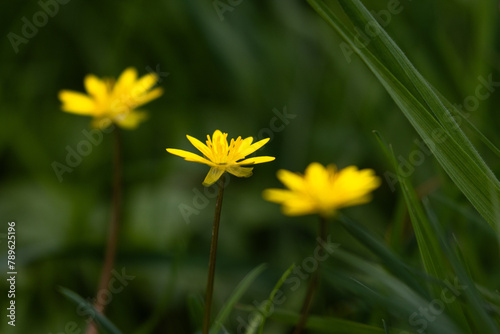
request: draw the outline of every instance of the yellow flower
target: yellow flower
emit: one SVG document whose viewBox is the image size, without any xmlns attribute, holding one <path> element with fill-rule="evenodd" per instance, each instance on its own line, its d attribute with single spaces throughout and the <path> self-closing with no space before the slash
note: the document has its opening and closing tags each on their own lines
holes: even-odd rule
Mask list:
<svg viewBox="0 0 500 334">
<path fill-rule="evenodd" d="M 206 145 L 195 138 L 187 135 L 188 140 L 201 152 L 203 153 L 204 157 L 198 155 L 187 151 L 176 149 L 166 148 L 167 152 L 182 157 L 187 161 L 191 161 L 209 165 L 211 168 L 202 185 L 209 186 L 217 181 L 225 171 L 238 177 L 248 177 L 252 175 L 253 167 L 241 167 L 245 165 L 251 165 L 273 161 L 276 158 L 269 156 L 254 157 L 246 159 L 244 158 L 256 151 L 268 142 L 269 138 L 264 139 L 252 144 L 254 138 L 248 137 L 242 140 L 241 136 L 234 140 L 232 138 L 228 146 L 227 134 L 217 130 L 212 134 L 212 139 L 207 135 Z"/>
<path fill-rule="evenodd" d="M 59 92 L 59 98 L 62 103 L 62 110 L 68 112 L 82 115 L 93 116 L 92 126 L 104 128 L 113 123 L 123 128 L 133 129 L 148 116 L 145 112 L 137 111 L 134 109 L 160 96 L 163 92 L 161 88 L 150 89 L 155 85 L 158 80 L 158 76 L 153 73 L 147 74 L 140 78 L 137 78 L 137 71 L 133 68 L 126 68 L 116 82 L 112 79 L 107 78 L 101 79 L 92 74 L 88 75 L 84 78 L 84 85 L 88 95 L 78 92 L 67 90 L 63 90 Z"/>
<path fill-rule="evenodd" d="M 378 187 L 381 183 L 380 178 L 374 175 L 374 171 L 370 169 L 359 170 L 354 166 L 350 166 L 338 171 L 335 165 L 330 165 L 325 167 L 318 163 L 312 163 L 306 168 L 305 175 L 296 174 L 286 170 L 279 170 L 277 174 L 278 179 L 289 189 L 268 189 L 264 191 L 263 196 L 266 200 L 277 203 L 282 204 L 282 210 L 285 215 L 293 216 L 311 214 L 319 214 L 325 217 L 334 215 L 338 209 L 349 206 L 352 206 L 369 202 L 371 198 L 370 192 Z"/>
</svg>

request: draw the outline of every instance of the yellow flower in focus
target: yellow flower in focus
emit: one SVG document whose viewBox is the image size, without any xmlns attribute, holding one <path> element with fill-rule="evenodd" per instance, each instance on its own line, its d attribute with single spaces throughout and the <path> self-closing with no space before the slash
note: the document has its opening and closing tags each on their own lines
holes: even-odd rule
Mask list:
<svg viewBox="0 0 500 334">
<path fill-rule="evenodd" d="M 371 199 L 370 192 L 377 188 L 381 183 L 380 178 L 374 175 L 374 171 L 370 169 L 359 170 L 354 166 L 350 166 L 338 171 L 335 165 L 329 165 L 325 167 L 318 163 L 312 163 L 307 167 L 304 175 L 297 174 L 286 170 L 279 170 L 277 174 L 278 179 L 289 189 L 268 189 L 264 191 L 263 196 L 266 200 L 277 203 L 282 204 L 282 210 L 285 215 L 293 216 L 311 214 L 318 214 L 324 217 L 328 217 L 334 215 L 338 209 L 345 207 L 368 203 Z"/>
<path fill-rule="evenodd" d="M 211 168 L 202 185 L 209 186 L 217 181 L 225 171 L 238 177 L 248 177 L 252 175 L 253 167 L 243 167 L 241 166 L 269 162 L 276 159 L 270 156 L 253 157 L 246 159 L 244 158 L 256 151 L 266 144 L 270 138 L 264 139 L 252 144 L 254 138 L 248 137 L 242 140 L 241 136 L 236 139 L 231 139 L 229 145 L 227 139 L 227 133 L 223 133 L 219 130 L 216 130 L 211 137 L 207 135 L 206 145 L 197 139 L 188 135 L 187 137 L 194 147 L 204 154 L 204 158 L 198 155 L 187 151 L 176 149 L 166 148 L 167 152 L 182 157 L 187 161 L 191 161 L 209 165 Z"/>
<path fill-rule="evenodd" d="M 105 78 L 101 79 L 92 74 L 88 75 L 84 78 L 84 85 L 88 95 L 82 93 L 69 90 L 63 90 L 59 92 L 59 98 L 62 103 L 62 110 L 68 112 L 81 115 L 93 116 L 92 126 L 97 127 L 104 128 L 113 123 L 123 128 L 130 129 L 136 128 L 140 122 L 144 120 L 147 116 L 146 112 L 134 110 L 138 107 L 162 95 L 163 91 L 161 88 L 150 89 L 158 82 L 158 76 L 153 72 L 138 78 L 136 69 L 130 67 L 123 71 L 116 82 L 112 79 Z"/>
</svg>

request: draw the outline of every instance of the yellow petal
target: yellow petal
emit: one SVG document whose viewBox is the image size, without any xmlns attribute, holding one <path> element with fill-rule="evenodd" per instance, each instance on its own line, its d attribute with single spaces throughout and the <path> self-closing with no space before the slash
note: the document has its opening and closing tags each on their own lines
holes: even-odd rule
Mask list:
<svg viewBox="0 0 500 334">
<path fill-rule="evenodd" d="M 295 216 L 313 214 L 318 213 L 316 208 L 305 202 L 301 202 L 299 203 L 295 203 L 291 205 L 286 205 L 286 204 L 282 207 L 282 211 L 284 215 L 291 216 Z"/>
<path fill-rule="evenodd" d="M 246 153 L 249 149 L 251 146 L 253 141 L 253 137 L 248 137 L 242 140 L 241 137 L 238 137 L 240 144 L 238 148 L 238 154 L 242 156 L 243 157 L 250 154 L 251 153 Z"/>
<path fill-rule="evenodd" d="M 223 133 L 219 130 L 216 130 L 213 135 L 212 138 L 212 150 L 214 153 L 214 158 L 217 160 L 221 160 L 226 157 L 228 151 L 227 134 L 228 133 Z"/>
<path fill-rule="evenodd" d="M 120 76 L 117 81 L 114 88 L 114 93 L 121 94 L 123 94 L 123 92 L 130 91 L 137 78 L 137 72 L 135 68 L 131 67 L 125 69 Z"/>
<path fill-rule="evenodd" d="M 268 162 L 276 160 L 275 159 L 275 157 L 267 156 L 261 156 L 259 157 L 255 157 L 243 160 L 244 161 L 237 162 L 238 165 L 243 165 L 256 164 Z"/>
<path fill-rule="evenodd" d="M 107 128 L 113 124 L 112 120 L 108 117 L 104 116 L 106 117 L 94 117 L 91 122 L 91 127 L 96 129 L 103 130 Z"/>
<path fill-rule="evenodd" d="M 166 150 L 170 153 L 182 157 L 187 161 L 189 161 L 201 163 L 206 164 L 210 166 L 214 166 L 214 164 L 208 160 L 200 156 L 190 152 L 182 150 L 176 149 L 167 148 Z"/>
<path fill-rule="evenodd" d="M 307 181 L 309 182 L 320 179 L 321 180 L 326 180 L 327 176 L 327 172 L 324 166 L 316 162 L 313 162 L 306 167 L 305 174 L 304 174 Z"/>
<path fill-rule="evenodd" d="M 204 181 L 203 180 L 203 185 L 207 187 L 211 185 L 217 181 L 221 176 L 224 172 L 225 170 L 222 168 L 215 167 L 211 167 L 211 168 Z"/>
<path fill-rule="evenodd" d="M 267 143 L 270 139 L 271 138 L 265 138 L 267 139 L 263 139 L 251 145 L 247 148 L 241 151 L 241 155 L 244 157 L 251 154 L 259 149 Z M 248 137 L 251 138 L 253 137 Z"/>
<path fill-rule="evenodd" d="M 328 188 L 329 175 L 327 171 L 324 166 L 315 162 L 306 167 L 304 178 L 305 176 L 305 181 L 311 189 L 312 192 L 317 194 L 317 197 L 323 197 L 327 195 L 324 193 Z"/>
<path fill-rule="evenodd" d="M 143 76 L 136 81 L 131 89 L 131 94 L 134 96 L 138 96 L 142 95 L 149 90 L 157 83 L 158 79 L 157 75 L 153 73 L 151 73 Z"/>
<path fill-rule="evenodd" d="M 283 189 L 267 189 L 265 190 L 264 190 L 262 195 L 265 200 L 276 203 L 282 203 L 286 201 L 291 199 L 294 195 L 291 191 Z"/>
<path fill-rule="evenodd" d="M 226 170 L 229 173 L 234 175 L 238 177 L 249 177 L 253 174 L 252 173 L 253 168 L 244 167 L 237 166 L 233 166 L 226 168 Z"/>
<path fill-rule="evenodd" d="M 219 130 L 215 130 L 212 136 L 212 141 L 213 143 L 216 139 L 217 138 L 223 137 L 224 134 Z"/>
<path fill-rule="evenodd" d="M 77 114 L 86 115 L 95 115 L 95 102 L 88 96 L 84 94 L 77 92 L 65 90 L 59 91 L 59 99 L 63 104 L 61 108 L 65 111 Z"/>
<path fill-rule="evenodd" d="M 95 100 L 100 101 L 105 101 L 108 97 L 108 93 L 107 86 L 105 82 L 94 75 L 87 75 L 84 80 L 84 84 L 87 91 L 90 95 L 94 97 Z"/>
<path fill-rule="evenodd" d="M 132 107 L 134 108 L 140 106 L 149 102 L 157 98 L 163 94 L 163 89 L 159 87 L 153 90 L 142 95 L 134 98 L 132 99 L 133 103 Z"/>
<path fill-rule="evenodd" d="M 351 196 L 350 198 L 344 197 L 344 201 L 343 202 L 338 204 L 337 206 L 338 208 L 352 206 L 364 204 L 370 202 L 372 198 L 371 194 L 366 194 L 368 195 L 360 196 Z"/>
<path fill-rule="evenodd" d="M 235 141 L 235 139 L 231 139 L 228 149 L 227 161 L 233 161 L 233 162 L 241 159 L 245 156 L 241 156 L 240 152 L 243 141 L 242 140 L 240 135 Z"/>
<path fill-rule="evenodd" d="M 114 121 L 121 127 L 127 129 L 133 129 L 137 127 L 139 123 L 146 119 L 148 116 L 146 112 L 130 111 L 130 112 L 122 114 L 119 115 L 115 117 Z"/>
<path fill-rule="evenodd" d="M 282 204 L 282 212 L 286 215 L 292 216 L 310 214 L 319 212 L 317 208 L 314 201 L 307 197 L 305 197 L 300 194 L 293 191 L 282 189 L 266 189 L 263 194 L 264 199 L 275 203 Z"/>
<path fill-rule="evenodd" d="M 186 135 L 187 139 L 191 142 L 193 146 L 199 150 L 205 156 L 210 159 L 212 158 L 210 149 L 204 144 L 200 141 L 192 136 Z"/>
<path fill-rule="evenodd" d="M 380 178 L 374 175 L 374 171 L 370 169 L 365 169 L 360 171 L 359 172 L 355 166 L 349 166 L 338 173 L 338 177 L 334 184 L 334 191 L 342 194 L 335 200 L 342 206 L 350 206 L 359 204 L 363 204 L 371 200 L 369 193 L 378 187 L 381 183 Z"/>
<path fill-rule="evenodd" d="M 277 177 L 285 186 L 291 190 L 296 191 L 303 191 L 305 188 L 305 184 L 304 179 L 302 176 L 287 170 L 282 169 L 277 172 Z"/>
</svg>

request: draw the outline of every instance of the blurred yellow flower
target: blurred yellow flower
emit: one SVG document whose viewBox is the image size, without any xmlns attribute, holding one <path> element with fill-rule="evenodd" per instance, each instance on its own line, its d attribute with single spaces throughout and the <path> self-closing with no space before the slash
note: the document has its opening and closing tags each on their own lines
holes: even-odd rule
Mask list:
<svg viewBox="0 0 500 334">
<path fill-rule="evenodd" d="M 59 98 L 62 103 L 62 110 L 68 112 L 81 115 L 93 116 L 92 126 L 97 127 L 104 128 L 113 123 L 123 128 L 132 129 L 137 127 L 140 122 L 144 120 L 147 116 L 146 112 L 134 110 L 138 107 L 162 95 L 163 92 L 161 88 L 150 89 L 158 82 L 158 76 L 154 73 L 149 73 L 138 79 L 136 69 L 131 67 L 124 70 L 116 82 L 112 79 L 107 78 L 101 79 L 92 74 L 88 75 L 84 78 L 84 85 L 88 95 L 82 93 L 69 90 L 63 90 L 59 92 Z"/>
<path fill-rule="evenodd" d="M 203 153 L 204 157 L 198 155 L 187 151 L 176 149 L 166 148 L 167 152 L 182 157 L 187 161 L 197 162 L 209 165 L 211 168 L 202 185 L 209 186 L 217 181 L 225 171 L 238 177 L 248 177 L 252 175 L 253 167 L 241 167 L 244 165 L 251 165 L 273 161 L 276 158 L 269 156 L 254 157 L 246 159 L 244 158 L 256 151 L 268 142 L 269 138 L 264 139 L 252 144 L 254 138 L 248 137 L 242 140 L 241 136 L 234 140 L 232 138 L 228 146 L 227 133 L 223 133 L 219 130 L 216 130 L 211 137 L 207 135 L 206 145 L 195 138 L 187 135 L 188 140 L 192 143 L 193 146 Z"/>
<path fill-rule="evenodd" d="M 325 167 L 318 163 L 313 162 L 305 169 L 305 175 L 296 174 L 286 170 L 279 170 L 277 174 L 278 179 L 289 189 L 268 189 L 264 191 L 263 196 L 266 200 L 277 203 L 282 204 L 282 210 L 285 215 L 293 216 L 311 214 L 318 214 L 324 217 L 328 217 L 334 215 L 338 209 L 365 203 L 371 200 L 370 192 L 377 188 L 381 183 L 380 178 L 374 175 L 374 171 L 370 169 L 359 170 L 354 166 L 350 166 L 338 171 L 335 165 L 329 165 Z"/>
</svg>

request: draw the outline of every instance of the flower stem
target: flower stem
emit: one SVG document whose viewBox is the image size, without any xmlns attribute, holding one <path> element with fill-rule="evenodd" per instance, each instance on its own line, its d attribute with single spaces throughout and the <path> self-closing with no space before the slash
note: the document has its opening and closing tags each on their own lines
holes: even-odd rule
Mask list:
<svg viewBox="0 0 500 334">
<path fill-rule="evenodd" d="M 101 291 L 106 291 L 109 283 L 114 265 L 116 252 L 119 229 L 121 218 L 122 194 L 122 187 L 121 183 L 122 175 L 121 138 L 120 129 L 116 126 L 114 130 L 113 179 L 112 209 L 110 225 L 109 226 L 107 243 L 105 252 L 105 256 L 98 289 L 96 295 L 94 305 L 97 311 L 104 314 L 106 305 L 100 296 Z M 94 334 L 98 333 L 96 326 L 94 322 L 90 322 L 90 323 L 85 334 Z"/>
<path fill-rule="evenodd" d="M 301 311 L 301 315 L 293 333 L 296 334 L 300 334 L 305 326 L 312 304 L 313 298 L 319 282 L 320 263 L 318 261 L 318 267 L 311 278 L 305 299 L 303 303 Z M 325 217 L 320 216 L 320 228 L 318 242 L 326 240 L 327 236 L 327 226 Z"/>
<path fill-rule="evenodd" d="M 203 334 L 209 334 L 211 308 L 213 293 L 214 278 L 215 270 L 218 235 L 220 220 L 223 196 L 224 188 L 225 177 L 223 174 L 219 181 L 218 186 L 219 186 L 214 219 L 209 260 L 209 267 L 207 283 L 205 303 L 204 317 L 203 322 Z"/>
</svg>

